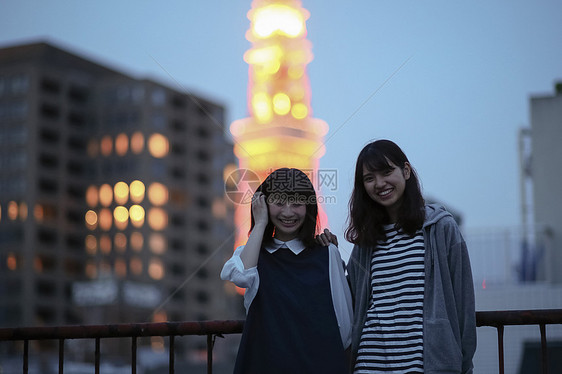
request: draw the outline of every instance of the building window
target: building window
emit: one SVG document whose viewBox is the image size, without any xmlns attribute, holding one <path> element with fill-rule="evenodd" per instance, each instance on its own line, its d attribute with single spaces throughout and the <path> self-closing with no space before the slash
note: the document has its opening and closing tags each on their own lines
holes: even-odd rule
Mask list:
<svg viewBox="0 0 562 374">
<path fill-rule="evenodd" d="M 41 128 L 39 135 L 42 142 L 45 143 L 53 144 L 53 145 L 58 143 L 59 139 L 59 134 L 57 131 L 45 128 Z"/>
<path fill-rule="evenodd" d="M 151 101 L 152 105 L 157 106 L 163 106 L 166 102 L 166 93 L 163 89 L 159 88 L 157 88 L 152 91 L 151 96 Z"/>
<path fill-rule="evenodd" d="M 200 173 L 198 173 L 197 176 L 197 180 L 199 184 L 204 185 L 208 185 L 210 182 L 209 178 L 206 174 Z"/>
<path fill-rule="evenodd" d="M 88 89 L 84 87 L 72 86 L 69 89 L 68 94 L 68 98 L 73 102 L 79 104 L 83 104 L 87 102 L 88 100 L 89 94 Z"/>
<path fill-rule="evenodd" d="M 73 259 L 66 259 L 64 263 L 64 268 L 65 272 L 69 275 L 76 276 L 83 274 L 84 270 L 84 264 L 80 261 Z"/>
<path fill-rule="evenodd" d="M 15 94 L 23 94 L 27 92 L 29 87 L 29 77 L 25 74 L 18 74 L 14 76 L 13 76 L 11 80 L 11 92 Z"/>
<path fill-rule="evenodd" d="M 207 292 L 201 290 L 197 292 L 196 297 L 198 303 L 203 304 L 207 304 L 209 301 L 209 296 Z"/>
<path fill-rule="evenodd" d="M 37 234 L 39 243 L 49 246 L 56 244 L 57 238 L 57 236 L 56 231 L 44 228 L 40 229 L 39 229 Z"/>
<path fill-rule="evenodd" d="M 57 192 L 58 190 L 58 185 L 56 181 L 51 180 L 43 178 L 40 178 L 38 182 L 38 186 L 40 190 L 41 191 L 45 193 L 53 194 Z"/>
<path fill-rule="evenodd" d="M 173 178 L 182 180 L 185 179 L 186 175 L 186 173 L 183 167 L 176 166 L 171 168 L 170 173 Z"/>
<path fill-rule="evenodd" d="M 40 108 L 40 112 L 42 116 L 49 119 L 54 120 L 58 119 L 60 115 L 60 108 L 55 105 L 44 103 L 43 103 Z"/>
<path fill-rule="evenodd" d="M 41 296 L 45 296 L 50 297 L 54 296 L 56 292 L 56 288 L 54 283 L 49 281 L 43 280 L 41 280 L 36 282 L 36 293 L 40 295 Z"/>
<path fill-rule="evenodd" d="M 86 124 L 86 120 L 85 116 L 81 113 L 74 111 L 72 111 L 68 116 L 68 121 L 71 126 L 76 127 L 82 127 Z"/>
<path fill-rule="evenodd" d="M 61 87 L 60 83 L 53 79 L 47 78 L 43 78 L 40 83 L 40 88 L 44 93 L 57 94 L 61 91 Z"/>
<path fill-rule="evenodd" d="M 201 268 L 197 273 L 197 277 L 202 280 L 204 280 L 208 279 L 209 274 L 206 268 Z"/>
<path fill-rule="evenodd" d="M 50 323 L 54 322 L 55 314 L 52 308 L 46 307 L 42 306 L 44 307 L 38 307 L 36 310 L 36 315 L 37 317 L 40 321 L 40 323 Z"/>
<path fill-rule="evenodd" d="M 39 163 L 41 167 L 49 169 L 54 169 L 59 165 L 58 158 L 54 155 L 43 153 L 42 152 L 39 156 Z"/>
<path fill-rule="evenodd" d="M 206 244 L 200 243 L 197 247 L 197 251 L 200 255 L 204 255 L 208 253 L 208 246 Z"/>
<path fill-rule="evenodd" d="M 84 173 L 84 169 L 83 164 L 80 163 L 75 161 L 69 161 L 67 164 L 67 170 L 70 176 L 82 176 Z"/>
<path fill-rule="evenodd" d="M 171 98 L 170 102 L 173 107 L 177 109 L 185 108 L 186 104 L 185 98 L 179 95 L 175 95 Z"/>
</svg>

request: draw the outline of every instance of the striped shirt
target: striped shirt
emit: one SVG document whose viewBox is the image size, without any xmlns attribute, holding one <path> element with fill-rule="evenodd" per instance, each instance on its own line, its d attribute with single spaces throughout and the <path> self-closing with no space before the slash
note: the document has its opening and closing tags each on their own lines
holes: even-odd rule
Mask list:
<svg viewBox="0 0 562 374">
<path fill-rule="evenodd" d="M 371 261 L 371 280 L 372 294 L 365 325 L 363 329 L 354 374 L 379 372 L 402 373 L 423 372 L 423 307 L 424 285 L 424 241 L 422 232 L 418 231 L 413 237 L 395 229 L 393 224 L 385 227 L 386 239 L 378 244 Z"/>
</svg>

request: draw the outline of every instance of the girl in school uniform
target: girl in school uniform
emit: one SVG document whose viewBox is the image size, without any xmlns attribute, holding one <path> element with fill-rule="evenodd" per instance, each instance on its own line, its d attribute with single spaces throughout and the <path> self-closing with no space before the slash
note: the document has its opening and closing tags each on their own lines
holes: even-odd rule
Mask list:
<svg viewBox="0 0 562 374">
<path fill-rule="evenodd" d="M 221 273 L 221 279 L 228 280 L 245 289 L 244 302 L 247 315 L 236 361 L 234 373 L 253 374 L 283 374 L 304 373 L 342 374 L 348 372 L 349 365 L 345 351 L 351 343 L 351 298 L 340 255 L 335 245 L 321 246 L 314 241 L 318 222 L 318 208 L 314 187 L 306 174 L 297 169 L 282 168 L 272 172 L 258 188 L 252 198 L 250 235 L 246 244 L 236 249 L 232 257 L 226 262 Z"/>
</svg>

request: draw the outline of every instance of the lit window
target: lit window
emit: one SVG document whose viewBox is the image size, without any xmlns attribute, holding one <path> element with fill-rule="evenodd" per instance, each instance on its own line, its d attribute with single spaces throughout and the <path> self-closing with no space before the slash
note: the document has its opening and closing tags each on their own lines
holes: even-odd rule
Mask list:
<svg viewBox="0 0 562 374">
<path fill-rule="evenodd" d="M 18 206 L 17 202 L 13 201 L 10 201 L 8 204 L 8 216 L 10 220 L 15 220 L 17 219 L 18 211 Z"/>
<path fill-rule="evenodd" d="M 117 183 L 116 183 L 114 187 L 114 198 L 116 203 L 119 204 L 124 204 L 127 202 L 129 195 L 129 186 L 125 183 L 121 181 Z"/>
<path fill-rule="evenodd" d="M 36 204 L 34 208 L 33 213 L 34 217 L 37 222 L 43 222 L 45 215 L 43 206 L 40 204 Z"/>
<path fill-rule="evenodd" d="M 128 150 L 129 140 L 127 135 L 123 133 L 121 133 L 116 137 L 115 142 L 115 150 L 116 154 L 120 156 L 124 156 L 127 152 Z"/>
<path fill-rule="evenodd" d="M 163 254 L 166 250 L 166 239 L 162 234 L 156 233 L 152 233 L 154 234 L 151 234 L 149 242 L 151 251 L 156 254 Z"/>
<path fill-rule="evenodd" d="M 142 262 L 138 257 L 133 257 L 130 261 L 129 268 L 130 266 L 130 270 L 133 274 L 138 275 L 142 274 L 143 267 Z"/>
<path fill-rule="evenodd" d="M 138 180 L 134 180 L 131 184 L 130 187 L 130 196 L 132 201 L 137 204 L 143 201 L 145 193 L 145 184 Z"/>
<path fill-rule="evenodd" d="M 145 216 L 145 212 L 143 207 L 139 205 L 132 205 L 129 209 L 129 215 L 133 226 L 139 228 L 144 224 Z"/>
<path fill-rule="evenodd" d="M 126 276 L 127 272 L 127 267 L 126 262 L 122 259 L 116 259 L 114 265 L 114 269 L 115 273 L 119 278 L 123 278 Z"/>
<path fill-rule="evenodd" d="M 120 252 L 124 252 L 126 248 L 127 242 L 127 238 L 125 234 L 121 233 L 116 233 L 114 239 L 114 247 Z"/>
<path fill-rule="evenodd" d="M 87 188 L 86 193 L 86 201 L 89 207 L 93 208 L 93 207 L 97 206 L 97 205 L 99 201 L 99 194 L 98 190 L 96 186 L 91 185 Z"/>
<path fill-rule="evenodd" d="M 151 135 L 148 141 L 148 148 L 150 153 L 153 157 L 160 158 L 164 157 L 168 154 L 169 150 L 169 143 L 167 138 L 161 134 L 157 133 L 153 133 L 155 134 Z"/>
<path fill-rule="evenodd" d="M 91 230 L 95 229 L 97 227 L 98 219 L 96 212 L 92 210 L 88 210 L 86 213 L 85 218 L 86 226 Z"/>
<path fill-rule="evenodd" d="M 129 212 L 127 208 L 123 206 L 118 206 L 114 209 L 113 214 L 115 221 L 115 226 L 119 229 L 125 229 L 127 225 L 129 216 Z"/>
<path fill-rule="evenodd" d="M 162 230 L 166 227 L 168 222 L 168 218 L 167 214 L 163 209 L 159 208 L 153 208 L 149 210 L 148 216 L 148 220 L 149 224 L 152 229 L 157 231 Z"/>
<path fill-rule="evenodd" d="M 102 235 L 99 240 L 100 251 L 104 254 L 109 254 L 111 251 L 112 247 L 112 243 L 110 237 L 107 235 Z"/>
<path fill-rule="evenodd" d="M 154 258 L 152 259 L 151 259 L 148 271 L 150 277 L 156 280 L 161 280 L 164 276 L 164 267 L 161 260 Z"/>
<path fill-rule="evenodd" d="M 112 203 L 113 197 L 113 191 L 112 187 L 108 184 L 104 184 L 100 187 L 99 192 L 99 201 L 103 206 L 107 207 Z"/>
<path fill-rule="evenodd" d="M 13 271 L 17 269 L 17 259 L 15 255 L 13 254 L 8 254 L 6 261 L 6 264 L 8 269 Z"/>
<path fill-rule="evenodd" d="M 102 230 L 107 231 L 111 228 L 113 219 L 112 214 L 110 210 L 106 208 L 103 208 L 99 213 L 99 226 Z"/>
<path fill-rule="evenodd" d="M 139 154 L 143 151 L 144 145 L 144 135 L 140 132 L 136 132 L 132 134 L 130 141 L 130 145 L 131 151 L 135 154 Z"/>
<path fill-rule="evenodd" d="M 148 196 L 150 201 L 153 205 L 160 206 L 166 204 L 168 200 L 168 191 L 167 187 L 160 183 L 155 182 L 150 185 L 148 191 Z"/>
<path fill-rule="evenodd" d="M 85 244 L 86 252 L 91 255 L 95 255 L 97 251 L 97 240 L 95 236 L 90 234 L 86 236 L 85 240 Z"/>
<path fill-rule="evenodd" d="M 130 236 L 130 245 L 133 250 L 138 251 L 136 252 L 141 251 L 144 243 L 144 239 L 143 235 L 139 232 L 134 231 Z"/>
<path fill-rule="evenodd" d="M 108 156 L 111 154 L 113 147 L 113 142 L 112 138 L 108 135 L 103 137 L 100 144 L 101 154 L 104 156 Z"/>
</svg>

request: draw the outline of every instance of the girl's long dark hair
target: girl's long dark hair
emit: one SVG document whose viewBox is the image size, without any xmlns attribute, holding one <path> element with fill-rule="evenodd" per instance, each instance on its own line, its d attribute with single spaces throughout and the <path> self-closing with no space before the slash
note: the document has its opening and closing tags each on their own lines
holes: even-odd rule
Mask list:
<svg viewBox="0 0 562 374">
<path fill-rule="evenodd" d="M 390 218 L 385 208 L 371 199 L 364 188 L 363 177 L 363 166 L 372 171 L 384 171 L 392 168 L 389 161 L 403 170 L 406 162 L 410 164 L 406 156 L 399 146 L 389 140 L 377 140 L 366 145 L 359 154 L 356 165 L 354 187 L 349 204 L 348 226 L 345 231 L 345 237 L 349 242 L 363 246 L 376 246 L 377 241 L 385 238 L 383 225 L 389 223 Z M 419 180 L 413 166 L 409 177 L 406 181 L 405 189 L 399 209 L 396 227 L 402 229 L 405 233 L 412 235 L 422 227 L 425 217 L 425 202 L 422 195 Z"/>
<path fill-rule="evenodd" d="M 308 176 L 299 169 L 291 168 L 281 168 L 272 172 L 256 190 L 264 194 L 266 201 L 281 199 L 303 203 L 306 205 L 306 215 L 303 225 L 296 236 L 308 247 L 315 246 L 315 235 L 319 226 L 318 217 L 318 208 L 316 194 L 314 187 Z M 269 220 L 264 233 L 264 241 L 269 240 L 274 236 L 274 226 Z M 251 221 L 250 234 L 256 224 L 255 223 L 253 212 L 251 212 Z"/>
</svg>

